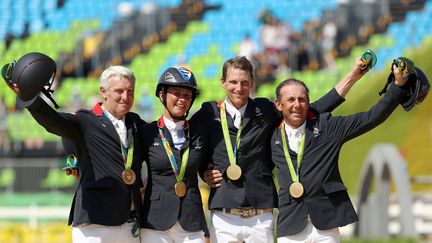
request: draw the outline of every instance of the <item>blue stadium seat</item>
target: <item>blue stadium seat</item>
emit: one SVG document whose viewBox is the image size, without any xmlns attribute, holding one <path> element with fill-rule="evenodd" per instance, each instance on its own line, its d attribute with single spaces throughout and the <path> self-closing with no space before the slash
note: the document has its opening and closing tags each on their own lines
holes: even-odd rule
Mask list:
<svg viewBox="0 0 432 243">
<path fill-rule="evenodd" d="M 396 23 L 391 23 L 387 30 L 387 34 L 395 40 L 394 46 L 381 49 L 377 50 L 377 54 L 381 61 L 378 62 L 375 68 L 379 70 L 383 68 L 386 68 L 386 64 L 396 57 L 403 55 L 403 50 L 408 47 L 412 48 L 420 45 L 422 42 L 425 36 L 431 35 L 431 28 L 432 24 L 430 23 L 432 18 L 432 1 L 428 0 L 421 11 L 415 11 L 407 13 L 405 21 Z"/>
<path fill-rule="evenodd" d="M 256 32 L 260 25 L 258 18 L 261 11 L 265 8 L 271 9 L 275 15 L 281 17 L 282 20 L 288 22 L 294 29 L 299 30 L 303 28 L 304 22 L 314 18 L 319 18 L 323 9 L 329 9 L 338 7 L 337 1 L 310 1 L 298 0 L 287 2 L 273 1 L 267 0 L 263 1 L 259 0 L 245 2 L 241 1 L 234 1 L 222 0 L 220 1 L 210 1 L 209 4 L 221 4 L 222 7 L 220 11 L 214 11 L 206 13 L 203 21 L 210 26 L 210 31 L 205 35 L 209 36 L 207 39 L 202 36 L 194 36 L 184 52 L 188 55 L 200 55 L 208 48 L 205 48 L 214 43 L 220 47 L 220 51 L 224 58 L 229 58 L 235 55 L 232 50 L 232 46 L 240 42 L 245 33 L 253 33 L 252 37 L 257 42 L 259 42 Z M 237 10 L 242 8 L 242 12 L 247 13 L 243 15 Z M 308 11 L 304 11 L 306 3 L 311 3 L 307 5 Z"/>
</svg>

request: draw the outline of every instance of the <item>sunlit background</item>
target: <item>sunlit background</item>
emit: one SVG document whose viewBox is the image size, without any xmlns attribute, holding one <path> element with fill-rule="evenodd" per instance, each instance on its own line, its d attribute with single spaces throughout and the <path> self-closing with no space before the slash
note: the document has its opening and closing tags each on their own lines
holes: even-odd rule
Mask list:
<svg viewBox="0 0 432 243">
<path fill-rule="evenodd" d="M 64 111 L 70 112 L 91 107 L 99 100 L 98 77 L 105 68 L 111 65 L 123 65 L 129 67 L 137 76 L 134 111 L 147 121 L 157 119 L 162 113 L 163 107 L 154 95 L 159 75 L 168 67 L 174 65 L 188 66 L 195 74 L 201 94 L 193 106 L 191 114 L 205 101 L 224 99 L 224 92 L 220 85 L 221 67 L 226 59 L 239 55 L 248 56 L 255 68 L 255 88 L 253 96 L 274 99 L 275 88 L 280 81 L 292 77 L 305 81 L 311 91 L 311 99 L 315 100 L 330 90 L 352 65 L 354 60 L 370 49 L 376 52 L 378 61 L 374 69 L 353 88 L 345 103 L 334 112 L 339 116 L 367 110 L 379 99 L 378 92 L 383 88 L 389 74 L 391 61 L 400 56 L 410 57 L 428 76 L 432 76 L 432 0 L 426 0 L 206 0 L 103 0 L 0 0 L 0 65 L 19 59 L 28 52 L 43 52 L 57 62 L 54 97 Z M 67 156 L 58 137 L 48 133 L 33 120 L 27 111 L 16 107 L 16 96 L 4 85 L 0 91 L 0 242 L 71 242 L 71 228 L 66 225 L 76 182 L 74 178 L 66 176 L 61 168 L 65 166 Z M 389 221 L 379 222 L 387 230 L 367 236 L 379 242 L 432 242 L 432 100 L 429 96 L 423 103 L 408 113 L 399 107 L 386 123 L 369 133 L 347 143 L 340 154 L 340 165 L 342 176 L 355 205 L 359 205 L 361 188 L 366 182 L 362 177 L 368 154 L 375 145 L 385 143 L 396 147 L 394 155 L 400 156 L 403 166 L 398 166 L 401 175 L 386 167 L 385 172 L 373 178 L 367 194 L 370 207 L 365 210 L 373 212 L 377 185 L 389 177 L 391 191 L 383 209 Z M 340 229 L 345 242 L 373 242 L 370 238 L 356 232 L 354 224 Z M 409 199 L 414 232 L 408 233 L 402 221 L 404 210 L 400 202 L 401 197 Z M 375 219 L 361 216 L 360 221 L 373 226 Z M 406 186 L 408 194 L 395 181 Z M 202 193 L 206 199 L 207 191 L 203 185 Z"/>
</svg>

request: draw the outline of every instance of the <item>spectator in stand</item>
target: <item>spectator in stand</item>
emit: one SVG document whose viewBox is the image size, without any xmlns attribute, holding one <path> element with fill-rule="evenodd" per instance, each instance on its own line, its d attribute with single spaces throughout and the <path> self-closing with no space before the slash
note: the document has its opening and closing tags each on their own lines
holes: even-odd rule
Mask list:
<svg viewBox="0 0 432 243">
<path fill-rule="evenodd" d="M 337 29 L 336 24 L 332 21 L 328 21 L 323 25 L 322 30 L 321 48 L 323 53 L 324 67 L 330 70 L 334 70 L 336 68 L 335 63 L 335 40 L 337 33 Z"/>
<path fill-rule="evenodd" d="M 25 39 L 29 37 L 31 35 L 30 30 L 30 24 L 31 23 L 27 22 L 24 24 L 24 28 L 22 33 L 20 37 L 21 39 Z"/>
<path fill-rule="evenodd" d="M 7 51 L 15 38 L 16 38 L 13 34 L 8 32 L 7 34 L 6 32 L 4 43 L 5 41 L 5 51 Z"/>
<path fill-rule="evenodd" d="M 243 41 L 240 43 L 238 56 L 245 56 L 248 60 L 253 61 L 254 59 L 254 57 L 258 50 L 257 45 L 253 39 L 251 37 L 249 33 L 246 33 L 243 38 Z"/>
<path fill-rule="evenodd" d="M 318 19 L 313 19 L 308 22 L 304 24 L 304 30 L 302 33 L 302 37 L 301 41 L 305 48 L 306 53 L 307 51 L 308 61 L 307 65 L 305 68 L 308 70 L 315 70 L 319 68 L 320 66 L 320 48 L 319 44 L 320 40 L 320 30 L 319 32 L 320 20 Z"/>
<path fill-rule="evenodd" d="M 292 29 L 288 24 L 277 18 L 275 18 L 275 23 L 277 30 L 276 49 L 277 47 L 277 65 L 276 72 L 275 76 L 283 75 L 284 76 L 288 76 L 291 71 L 291 69 L 289 65 L 289 53 L 291 46 L 291 41 Z"/>
<path fill-rule="evenodd" d="M 260 20 L 263 24 L 260 31 L 260 44 L 262 45 L 263 51 L 262 55 L 257 55 L 257 86 L 268 81 L 272 81 L 280 75 L 288 76 L 291 72 L 291 68 L 289 62 L 289 55 L 291 46 L 292 30 L 289 24 L 274 16 L 270 10 L 266 9 L 260 14 Z"/>
<path fill-rule="evenodd" d="M 276 24 L 276 20 L 270 10 L 265 9 L 260 16 L 260 20 L 263 24 L 260 30 L 260 43 L 264 52 L 269 58 L 270 63 L 273 65 L 277 65 L 277 53 L 279 45 L 278 40 L 279 35 L 278 32 L 278 27 Z"/>
</svg>

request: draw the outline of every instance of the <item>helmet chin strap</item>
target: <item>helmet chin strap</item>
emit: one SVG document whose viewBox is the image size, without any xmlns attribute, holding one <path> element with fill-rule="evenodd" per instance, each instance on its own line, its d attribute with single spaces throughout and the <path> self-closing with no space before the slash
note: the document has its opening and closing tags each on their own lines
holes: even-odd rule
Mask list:
<svg viewBox="0 0 432 243">
<path fill-rule="evenodd" d="M 195 98 L 195 96 L 194 95 L 191 101 L 191 104 L 189 108 L 183 116 L 178 116 L 171 113 L 167 107 L 167 103 L 166 101 L 167 97 L 167 93 L 165 88 L 163 88 L 163 96 L 162 103 L 170 115 L 172 119 L 180 121 L 182 120 L 186 120 L 187 117 L 189 113 L 190 108 L 191 108 Z"/>
<path fill-rule="evenodd" d="M 186 120 L 186 117 L 188 116 L 184 115 L 180 117 L 175 115 L 173 115 L 173 114 L 169 112 L 171 117 L 175 120 L 180 121 L 182 120 Z"/>
<path fill-rule="evenodd" d="M 53 90 L 51 89 L 56 73 L 55 71 L 52 76 L 52 78 L 48 83 L 47 87 L 42 88 L 41 92 L 52 102 L 56 109 L 60 108 L 59 106 L 54 99 L 51 94 L 53 93 Z"/>
</svg>

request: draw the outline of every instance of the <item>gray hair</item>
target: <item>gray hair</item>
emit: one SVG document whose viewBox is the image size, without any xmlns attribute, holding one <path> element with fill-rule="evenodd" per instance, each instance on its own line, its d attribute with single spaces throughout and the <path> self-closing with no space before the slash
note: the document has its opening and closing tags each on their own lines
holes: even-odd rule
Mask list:
<svg viewBox="0 0 432 243">
<path fill-rule="evenodd" d="M 111 66 L 104 70 L 100 77 L 100 86 L 106 89 L 108 89 L 110 84 L 108 82 L 109 79 L 113 77 L 120 77 L 128 79 L 134 82 L 136 81 L 135 76 L 133 72 L 130 69 L 123 66 Z"/>
</svg>

